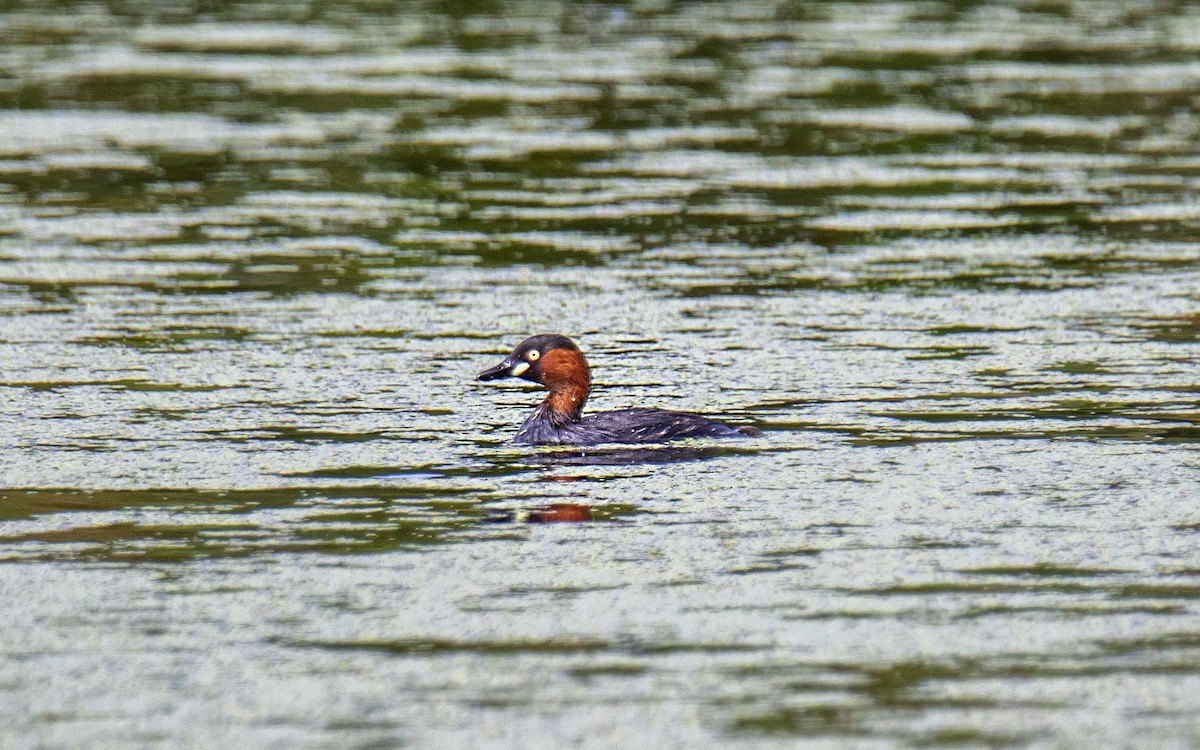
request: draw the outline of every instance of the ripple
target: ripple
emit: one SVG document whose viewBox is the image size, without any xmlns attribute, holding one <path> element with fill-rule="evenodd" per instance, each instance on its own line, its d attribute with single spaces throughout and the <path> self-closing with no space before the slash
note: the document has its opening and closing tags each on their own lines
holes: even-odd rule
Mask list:
<svg viewBox="0 0 1200 750">
<path fill-rule="evenodd" d="M 863 159 L 838 159 L 830 163 L 826 161 L 780 166 L 765 166 L 759 169 L 737 170 L 720 178 L 725 183 L 735 187 L 758 188 L 780 190 L 805 188 L 814 189 L 862 187 L 880 188 L 944 184 L 993 185 L 1025 184 L 1029 185 L 1044 184 L 1045 178 L 1021 171 L 996 168 L 966 168 L 938 170 L 892 165 L 884 161 Z"/>
<path fill-rule="evenodd" d="M 132 36 L 133 43 L 140 47 L 167 50 L 256 52 L 302 51 L 312 53 L 326 53 L 344 50 L 352 44 L 351 36 L 333 28 L 309 25 L 270 23 L 242 23 L 237 24 L 211 23 L 189 24 L 185 26 L 163 26 L 149 25 L 141 26 Z"/>
<path fill-rule="evenodd" d="M 773 121 L 812 123 L 823 127 L 871 129 L 918 133 L 950 133 L 973 129 L 977 125 L 972 118 L 962 113 L 941 111 L 908 106 L 894 106 L 869 109 L 818 110 L 807 112 L 783 113 L 777 117 L 772 117 Z"/>
<path fill-rule="evenodd" d="M 1111 201 L 1107 196 L 1096 194 L 1061 192 L 1039 193 L 992 192 L 963 192 L 947 195 L 909 196 L 881 195 L 853 195 L 839 196 L 834 200 L 838 205 L 882 210 L 908 212 L 916 210 L 933 211 L 994 211 L 1003 209 L 1068 207 L 1083 205 L 1102 205 Z"/>
<path fill-rule="evenodd" d="M 1144 127 L 1146 123 L 1143 118 L 1133 117 L 1118 117 L 1092 118 L 1060 115 L 1056 116 L 1044 116 L 1037 116 L 1001 118 L 991 122 L 990 127 L 998 132 L 1033 133 L 1050 137 L 1084 137 L 1100 139 L 1111 139 L 1127 131 Z"/>
<path fill-rule="evenodd" d="M 509 205 L 522 204 L 553 206 L 597 205 L 643 199 L 682 198 L 689 196 L 703 188 L 691 181 L 642 179 L 621 180 L 582 179 L 566 180 L 547 180 L 543 184 L 521 189 L 481 189 L 468 191 L 464 194 L 472 201 Z"/>
<path fill-rule="evenodd" d="M 133 240 L 138 241 L 172 239 L 180 236 L 185 218 L 179 215 L 94 213 L 74 216 L 52 217 L 23 215 L 12 220 L 9 227 L 25 238 L 39 240 L 68 239 L 89 243 L 117 240 Z"/>
<path fill-rule="evenodd" d="M 1042 92 L 1080 92 L 1096 94 L 1139 93 L 1162 93 L 1190 90 L 1200 78 L 1200 62 L 1122 65 L 1049 64 L 1039 63 L 992 63 L 968 65 L 963 71 L 969 79 L 994 85 L 1001 84 L 1004 91 L 1023 92 L 1035 84 Z"/>
<path fill-rule="evenodd" d="M 1192 221 L 1200 218 L 1200 202 L 1186 202 L 1146 204 L 1108 207 L 1101 211 L 1092 214 L 1090 218 L 1094 221 L 1109 223 L 1136 222 L 1149 222 Z"/>
<path fill-rule="evenodd" d="M 389 77 L 375 76 L 367 78 L 341 77 L 320 71 L 307 70 L 298 75 L 286 78 L 257 79 L 252 83 L 255 89 L 264 93 L 313 94 L 331 95 L 350 94 L 377 96 L 412 96 L 464 101 L 479 100 L 511 101 L 532 104 L 562 101 L 591 101 L 599 98 L 601 92 L 590 87 L 576 84 L 540 85 L 509 81 L 465 80 L 431 76 L 399 76 Z M 446 142 L 454 136 L 449 133 L 424 139 L 425 143 Z"/>
<path fill-rule="evenodd" d="M 557 220 L 562 221 L 621 219 L 627 218 L 676 215 L 682 211 L 682 205 L 674 202 L 638 201 L 626 203 L 585 206 L 543 207 L 511 207 L 489 206 L 475 212 L 476 217 L 483 220 L 512 219 L 531 221 Z"/>
<path fill-rule="evenodd" d="M 923 231 L 933 229 L 980 229 L 1013 226 L 1029 223 L 1029 220 L 1015 215 L 999 216 L 961 211 L 904 211 L 888 210 L 847 212 L 809 220 L 807 226 L 828 231 L 863 232 L 893 230 Z"/>
<path fill-rule="evenodd" d="M 9 153 L 37 153 L 101 147 L 116 143 L 130 148 L 167 147 L 182 150 L 209 152 L 237 144 L 289 141 L 322 141 L 325 134 L 310 122 L 264 125 L 241 124 L 202 114 L 129 113 L 116 111 L 8 111 L 0 111 L 0 131 L 7 133 L 5 148 Z"/>
</svg>

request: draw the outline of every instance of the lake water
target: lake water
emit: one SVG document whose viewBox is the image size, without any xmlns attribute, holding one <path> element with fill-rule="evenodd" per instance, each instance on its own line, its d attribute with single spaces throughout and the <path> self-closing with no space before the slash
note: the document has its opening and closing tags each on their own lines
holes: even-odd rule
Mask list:
<svg viewBox="0 0 1200 750">
<path fill-rule="evenodd" d="M 0 746 L 17 748 L 768 747 L 1194 747 L 1200 744 L 1200 117 L 1200 6 L 1168 2 L 467 3 L 130 3 L 15 3 L 0 15 Z M 554 331 L 575 337 L 593 364 L 593 410 L 645 405 L 705 412 L 762 428 L 762 438 L 640 450 L 545 451 L 509 442 L 541 395 L 521 382 L 472 382 L 526 335 Z M 539 523 L 555 505 L 583 523 Z"/>
</svg>

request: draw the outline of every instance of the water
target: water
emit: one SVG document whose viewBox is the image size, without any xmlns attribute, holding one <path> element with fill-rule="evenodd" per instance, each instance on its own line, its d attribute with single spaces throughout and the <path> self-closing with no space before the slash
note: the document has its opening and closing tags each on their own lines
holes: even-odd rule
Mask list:
<svg viewBox="0 0 1200 750">
<path fill-rule="evenodd" d="M 423 3 L 166 5 L 26 4 L 0 12 L 0 589 L 5 605 L 0 674 L 0 745 L 15 747 L 666 747 L 1193 746 L 1200 742 L 1199 408 L 1200 266 L 1196 97 L 1200 11 L 1184 3 L 953 2 L 668 4 Z M 764 438 L 647 450 L 537 451 L 507 442 L 539 396 L 521 385 L 471 382 L 527 334 L 567 332 L 588 352 L 598 385 L 591 409 L 650 405 L 708 412 L 762 427 Z M 553 504 L 591 521 L 529 524 Z"/>
</svg>

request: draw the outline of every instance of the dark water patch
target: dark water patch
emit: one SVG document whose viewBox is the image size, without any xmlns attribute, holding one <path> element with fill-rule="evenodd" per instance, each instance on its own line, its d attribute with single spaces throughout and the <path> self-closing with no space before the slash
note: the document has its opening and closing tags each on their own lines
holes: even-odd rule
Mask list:
<svg viewBox="0 0 1200 750">
<path fill-rule="evenodd" d="M 835 736 L 849 739 L 868 737 L 871 733 L 865 724 L 866 712 L 851 706 L 831 705 L 816 705 L 792 708 L 784 708 L 760 714 L 748 714 L 735 719 L 728 728 L 733 734 L 779 734 L 803 736 Z"/>
<path fill-rule="evenodd" d="M 255 431 L 254 439 L 273 440 L 301 443 L 354 443 L 385 439 L 387 434 L 379 431 L 363 432 L 342 432 L 338 431 L 309 429 L 285 425 L 277 426 L 264 425 L 261 429 Z M 372 473 L 358 474 L 356 476 L 396 476 L 385 471 Z M 360 469 L 367 471 L 374 467 L 347 467 L 344 471 L 356 471 Z M 303 476 L 322 476 L 314 472 Z M 424 478 L 430 475 L 419 475 Z M 410 471 L 409 476 L 414 476 Z"/>
<path fill-rule="evenodd" d="M 590 681 L 611 678 L 624 678 L 639 677 L 650 672 L 650 666 L 646 664 L 633 662 L 608 662 L 597 664 L 572 667 L 567 670 L 568 675 L 585 683 Z"/>
<path fill-rule="evenodd" d="M 918 535 L 909 538 L 906 543 L 910 546 L 920 549 L 965 549 L 975 547 L 975 543 L 964 542 L 926 537 L 922 535 Z"/>
<path fill-rule="evenodd" d="M 85 511 L 114 511 L 152 506 L 205 513 L 217 510 L 222 513 L 243 514 L 263 509 L 284 508 L 306 503 L 319 503 L 322 499 L 339 500 L 360 499 L 385 503 L 433 498 L 450 499 L 464 495 L 462 488 L 396 485 L 368 485 L 356 484 L 348 486 L 316 486 L 295 488 L 220 490 L 165 489 L 147 490 L 82 490 L 69 488 L 57 489 L 0 489 L 0 518 L 17 519 L 64 512 Z"/>
<path fill-rule="evenodd" d="M 913 720 L 935 711 L 950 713 L 959 728 L 944 730 L 953 734 L 974 733 L 964 716 L 978 710 L 1021 711 L 1044 717 L 1069 705 L 1061 701 L 950 694 L 945 691 L 955 685 L 966 687 L 1003 677 L 1025 680 L 1057 680 L 1066 677 L 1097 679 L 1120 669 L 1117 665 L 1105 663 L 1110 654 L 1103 649 L 1083 658 L 1046 655 L 1026 656 L 1014 655 L 993 660 L 963 659 L 948 661 L 903 661 L 879 667 L 860 665 L 807 665 L 758 671 L 744 676 L 775 683 L 771 703 L 795 703 L 797 698 L 809 693 L 808 706 L 785 705 L 755 713 L 745 713 L 730 726 L 733 731 L 792 734 L 802 736 L 857 736 L 869 730 L 893 725 L 910 726 Z M 1178 662 L 1145 667 L 1145 674 L 1171 674 L 1186 667 Z M 1024 745 L 1037 733 L 1035 721 L 1028 727 L 1033 733 L 1011 738 L 1012 743 Z M 795 672 L 814 673 L 814 678 L 806 679 L 793 676 Z M 923 733 L 911 741 L 929 741 L 930 733 Z M 1116 652 L 1124 652 L 1119 643 Z M 830 679 L 839 674 L 844 679 Z"/>
<path fill-rule="evenodd" d="M 966 346 L 964 347 L 927 347 L 920 353 L 907 355 L 907 358 L 912 360 L 933 359 L 964 360 L 971 357 L 986 356 L 993 353 L 990 348 L 985 346 Z"/>
<path fill-rule="evenodd" d="M 326 331 L 315 334 L 321 338 L 334 339 L 368 339 L 397 340 L 402 341 L 410 339 L 442 339 L 444 335 L 421 334 L 420 332 L 404 329 L 364 328 L 348 331 Z"/>
<path fill-rule="evenodd" d="M 365 651 L 405 657 L 433 657 L 451 654 L 469 654 L 510 656 L 524 654 L 555 654 L 562 655 L 585 654 L 611 651 L 615 644 L 607 641 L 591 639 L 550 639 L 534 641 L 460 641 L 448 639 L 401 639 L 384 641 L 280 641 L 281 645 L 292 648 L 309 648 L 334 651 Z"/>
<path fill-rule="evenodd" d="M 1193 599 L 1200 598 L 1200 586 L 1195 585 L 1159 584 L 1147 583 L 1143 584 L 1133 584 L 1117 588 L 1109 595 L 1119 599 Z"/>
<path fill-rule="evenodd" d="M 1115 371 L 1097 362 L 1075 361 L 1070 361 L 1057 364 L 1051 369 L 1068 374 L 1113 374 Z"/>
<path fill-rule="evenodd" d="M 562 585 L 550 586 L 515 586 L 499 595 L 518 598 L 528 595 L 546 595 L 552 598 L 561 599 L 570 599 L 577 598 L 583 594 L 601 591 L 611 591 L 625 588 L 624 584 L 620 585 L 586 587 Z"/>
<path fill-rule="evenodd" d="M 449 542 L 456 533 L 478 527 L 485 513 L 470 504 L 425 501 L 402 508 L 388 507 L 369 507 L 348 511 L 323 512 L 315 506 L 283 517 L 255 512 L 243 514 L 239 523 L 186 521 L 187 517 L 154 521 L 164 515 L 149 508 L 151 519 L 132 521 L 89 521 L 63 529 L 5 535 L 0 539 L 7 561 L 71 561 L 144 563 L 179 562 L 218 558 L 225 559 L 284 552 L 337 555 L 375 553 L 398 549 L 412 549 Z"/>
<path fill-rule="evenodd" d="M 1173 320 L 1146 321 L 1132 328 L 1139 339 L 1150 341 L 1159 341 L 1171 344 L 1194 344 L 1200 341 L 1200 317 L 1194 316 L 1183 316 Z"/>
<path fill-rule="evenodd" d="M 240 342 L 249 338 L 253 333 L 247 329 L 230 327 L 202 327 L 173 326 L 162 330 L 150 331 L 130 331 L 118 334 L 83 338 L 75 342 L 83 346 L 123 346 L 152 352 L 165 353 L 203 350 L 214 345 L 203 342 Z"/>
<path fill-rule="evenodd" d="M 984 326 L 961 324 L 937 326 L 926 330 L 930 335 L 939 336 L 969 335 L 978 334 L 1013 334 L 1026 333 L 1036 329 L 1032 328 L 1016 328 L 1000 326 Z"/>
<path fill-rule="evenodd" d="M 0 493 L 0 511 L 5 519 L 15 519 L 62 512 L 120 509 L 154 505 L 210 505 L 225 503 L 235 506 L 254 505 L 262 502 L 289 505 L 308 496 L 308 492 L 294 490 L 261 492 L 252 490 L 230 491 L 154 490 L 100 490 L 88 491 L 69 488 L 49 489 L 7 489 Z"/>
<path fill-rule="evenodd" d="M 347 466 L 316 469 L 299 473 L 284 475 L 291 478 L 338 479 L 410 479 L 418 481 L 423 481 L 431 479 L 443 478 L 444 474 L 436 471 L 415 469 L 411 467 L 393 466 Z"/>
<path fill-rule="evenodd" d="M 1081 604 L 1060 603 L 1051 605 L 972 605 L 966 611 L 953 615 L 957 619 L 964 619 L 998 617 L 1005 618 L 1014 616 L 1029 615 L 1052 617 L 1059 620 L 1066 618 L 1108 618 L 1121 615 L 1176 616 L 1185 614 L 1187 610 L 1185 606 L 1160 604 L 1152 605 L 1122 605 L 1116 606 L 1101 603 Z"/>
<path fill-rule="evenodd" d="M 807 563 L 782 561 L 778 560 L 772 560 L 753 564 L 731 567 L 725 572 L 730 575 L 743 576 L 770 573 L 780 573 L 807 569 L 812 566 Z"/>
<path fill-rule="evenodd" d="M 325 467 L 279 475 L 291 479 L 389 479 L 408 480 L 411 492 L 421 492 L 427 489 L 435 494 L 461 492 L 465 488 L 454 489 L 438 484 L 434 480 L 451 479 L 458 480 L 475 478 L 494 479 L 531 473 L 540 467 L 525 455 L 497 457 L 495 461 L 482 461 L 468 464 L 446 463 L 431 464 L 341 466 Z M 371 492 L 381 491 L 385 493 L 392 483 L 375 486 L 362 484 Z"/>
<path fill-rule="evenodd" d="M 2 387 L 24 388 L 36 391 L 46 391 L 53 392 L 61 389 L 100 386 L 117 391 L 199 393 L 217 391 L 231 386 L 211 384 L 187 384 L 158 382 L 133 378 L 119 378 L 110 380 L 65 380 L 43 381 L 12 381 L 0 383 Z"/>
<path fill-rule="evenodd" d="M 963 594 L 1034 594 L 1045 593 L 1088 594 L 1103 590 L 1100 585 L 1092 586 L 1078 583 L 1056 582 L 1032 582 L 1014 583 L 1002 582 L 938 581 L 933 582 L 897 584 L 868 592 L 858 592 L 890 596 Z"/>
<path fill-rule="evenodd" d="M 800 547 L 796 548 L 788 548 L 771 550 L 761 553 L 762 557 L 770 559 L 773 558 L 812 557 L 822 554 L 825 550 L 819 548 L 807 547 Z"/>
<path fill-rule="evenodd" d="M 976 666 L 970 659 L 961 662 L 947 663 L 924 661 L 914 661 L 894 663 L 881 668 L 860 668 L 862 681 L 851 686 L 852 691 L 866 693 L 878 704 L 902 707 L 909 707 L 922 703 L 941 703 L 942 699 L 913 694 L 919 686 L 948 679 L 961 679 Z M 949 706 L 957 703 L 957 699 L 950 699 L 944 703 Z"/>
<path fill-rule="evenodd" d="M 943 730 L 920 735 L 912 738 L 911 743 L 916 747 L 981 747 L 998 748 L 1027 746 L 1036 739 L 1034 735 L 1018 733 L 989 733 L 970 728 Z"/>
<path fill-rule="evenodd" d="M 1096 642 L 1097 647 L 1104 652 L 1120 655 L 1133 655 L 1145 653 L 1152 655 L 1180 651 L 1191 652 L 1200 650 L 1200 633 L 1192 632 L 1175 632 L 1162 634 L 1148 638 L 1135 638 L 1119 640 L 1101 640 Z"/>
<path fill-rule="evenodd" d="M 1049 562 L 1042 562 L 1025 566 L 992 566 L 961 569 L 957 571 L 962 574 L 1007 577 L 1060 577 L 1075 578 L 1080 577 L 1091 578 L 1127 574 L 1134 571 L 1106 568 L 1085 568 Z"/>
<path fill-rule="evenodd" d="M 514 656 L 524 654 L 542 654 L 567 655 L 603 653 L 655 656 L 696 653 L 707 654 L 733 653 L 756 650 L 760 647 L 740 644 L 706 643 L 631 643 L 583 638 L 559 638 L 555 639 L 498 641 L 494 640 L 411 639 L 377 641 L 279 641 L 283 645 L 293 648 L 312 648 L 335 651 L 373 651 L 398 656 L 416 657 L 461 654 Z"/>
<path fill-rule="evenodd" d="M 792 612 L 780 615 L 782 619 L 789 621 L 811 621 L 815 622 L 828 621 L 849 621 L 878 619 L 879 615 L 878 611 L 863 609 L 838 609 L 832 610 L 801 612 Z M 914 621 L 921 621 L 927 616 L 925 612 L 913 611 L 898 612 L 893 610 L 889 613 L 888 618 L 898 620 L 910 619 Z"/>
</svg>

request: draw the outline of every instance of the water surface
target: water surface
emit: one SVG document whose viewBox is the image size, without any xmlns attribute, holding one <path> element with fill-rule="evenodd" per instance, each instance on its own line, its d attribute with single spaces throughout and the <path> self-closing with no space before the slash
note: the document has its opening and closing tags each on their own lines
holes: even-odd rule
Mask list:
<svg viewBox="0 0 1200 750">
<path fill-rule="evenodd" d="M 516 3 L 207 4 L 200 10 L 133 2 L 22 4 L 0 13 L 0 585 L 7 612 L 0 664 L 0 744 L 18 747 L 767 747 L 1193 746 L 1200 742 L 1200 512 L 1197 508 L 1200 371 L 1199 119 L 1200 11 L 1183 3 L 1002 2 L 567 4 Z M 764 429 L 764 438 L 645 451 L 537 451 L 508 442 L 539 396 L 524 386 L 471 381 L 525 336 L 549 330 L 576 337 L 594 366 L 593 409 L 649 405 L 719 414 Z M 590 522 L 528 524 L 550 505 L 586 506 Z"/>
</svg>

